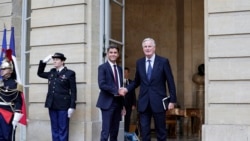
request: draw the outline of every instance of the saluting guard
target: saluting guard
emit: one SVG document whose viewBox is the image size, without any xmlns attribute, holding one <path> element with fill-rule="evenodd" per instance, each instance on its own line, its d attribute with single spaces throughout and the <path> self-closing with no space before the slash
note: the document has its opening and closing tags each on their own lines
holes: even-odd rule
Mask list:
<svg viewBox="0 0 250 141">
<path fill-rule="evenodd" d="M 46 98 L 45 107 L 48 108 L 51 122 L 52 140 L 55 141 L 68 141 L 69 127 L 69 119 L 73 113 L 76 107 L 77 94 L 76 85 L 76 81 L 75 72 L 65 67 L 64 63 L 66 59 L 66 57 L 61 53 L 56 53 L 52 56 L 51 54 L 44 59 L 40 61 L 37 73 L 39 77 L 43 78 L 48 79 L 48 92 Z M 50 60 L 52 58 L 53 58 L 53 62 L 54 68 L 47 72 L 44 72 L 46 65 Z"/>
</svg>

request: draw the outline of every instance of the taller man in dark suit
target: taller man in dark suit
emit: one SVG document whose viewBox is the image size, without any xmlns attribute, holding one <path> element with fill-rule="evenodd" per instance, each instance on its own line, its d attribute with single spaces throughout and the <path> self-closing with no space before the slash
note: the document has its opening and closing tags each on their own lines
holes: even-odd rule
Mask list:
<svg viewBox="0 0 250 141">
<path fill-rule="evenodd" d="M 118 91 L 121 86 L 122 86 L 123 82 L 122 68 L 121 67 L 117 65 L 117 60 L 119 56 L 119 48 L 115 46 L 111 46 L 107 49 L 107 53 L 108 61 L 98 67 L 98 82 L 100 90 L 99 97 L 96 106 L 100 108 L 102 115 L 102 128 L 100 140 L 103 141 L 113 141 L 117 141 L 117 139 L 119 128 L 119 124 L 121 120 L 122 115 L 122 111 L 124 104 L 124 99 L 123 97 L 119 95 Z"/>
<path fill-rule="evenodd" d="M 140 85 L 140 88 L 138 100 L 138 111 L 140 115 L 140 121 L 141 129 L 142 141 L 150 141 L 151 136 L 150 135 L 150 127 L 151 117 L 153 117 L 158 141 L 166 141 L 167 137 L 166 124 L 165 122 L 166 118 L 166 112 L 163 107 L 162 100 L 166 96 L 167 92 L 166 81 L 168 87 L 170 98 L 170 102 L 167 109 L 173 109 L 176 102 L 176 90 L 174 80 L 171 69 L 168 59 L 159 56 L 155 54 L 156 46 L 155 41 L 151 38 L 147 38 L 142 41 L 142 46 L 145 56 L 137 61 L 136 66 L 136 70 L 134 82 L 133 82 L 128 86 L 126 88 L 120 89 L 119 93 L 122 95 L 132 90 Z"/>
<path fill-rule="evenodd" d="M 66 57 L 61 53 L 56 53 L 52 56 L 51 54 L 44 59 L 40 61 L 37 73 L 39 77 L 43 78 L 48 79 L 48 92 L 46 97 L 45 108 L 46 106 L 49 110 L 49 114 L 51 122 L 52 138 L 53 141 L 68 141 L 69 135 L 69 119 L 73 113 L 76 107 L 77 93 L 75 71 L 71 70 L 64 66 L 64 61 L 65 63 Z M 46 65 L 46 64 L 52 57 L 54 66 L 49 72 L 44 72 Z"/>
</svg>

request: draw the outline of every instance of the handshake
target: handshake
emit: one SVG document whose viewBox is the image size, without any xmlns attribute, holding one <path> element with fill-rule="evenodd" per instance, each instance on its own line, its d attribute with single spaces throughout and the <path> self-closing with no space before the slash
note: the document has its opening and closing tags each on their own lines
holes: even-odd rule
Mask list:
<svg viewBox="0 0 250 141">
<path fill-rule="evenodd" d="M 128 91 L 127 88 L 123 87 L 121 87 L 118 92 L 119 95 L 121 96 L 125 96 Z"/>
</svg>

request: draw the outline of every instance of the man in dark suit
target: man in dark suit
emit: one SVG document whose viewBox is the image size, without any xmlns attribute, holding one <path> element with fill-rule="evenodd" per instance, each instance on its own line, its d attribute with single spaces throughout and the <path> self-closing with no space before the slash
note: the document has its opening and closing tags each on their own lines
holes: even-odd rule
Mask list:
<svg viewBox="0 0 250 141">
<path fill-rule="evenodd" d="M 75 71 L 71 70 L 64 66 L 64 61 L 65 63 L 66 57 L 61 53 L 56 53 L 52 56 L 51 54 L 44 59 L 40 61 L 37 73 L 39 77 L 43 78 L 48 79 L 48 92 L 46 97 L 45 108 L 46 106 L 49 110 L 49 114 L 51 122 L 52 138 L 53 141 L 68 141 L 69 136 L 69 119 L 73 113 L 76 107 L 77 93 Z M 52 57 L 54 66 L 49 72 L 44 72 L 46 65 L 46 64 Z"/>
<path fill-rule="evenodd" d="M 122 68 L 121 67 L 117 65 L 117 60 L 119 56 L 119 48 L 115 46 L 111 46 L 107 49 L 107 53 L 108 61 L 98 67 L 98 82 L 100 90 L 100 91 L 96 106 L 100 108 L 102 115 L 102 128 L 100 140 L 103 141 L 113 141 L 117 141 L 117 139 L 119 128 L 119 124 L 122 118 L 122 112 L 124 104 L 124 99 L 123 97 L 119 95 L 118 91 L 121 86 L 122 86 L 123 82 Z"/>
<path fill-rule="evenodd" d="M 155 54 L 156 47 L 155 42 L 152 38 L 147 38 L 142 41 L 142 46 L 145 56 L 137 61 L 136 66 L 136 70 L 134 82 L 125 88 L 121 88 L 119 91 L 120 94 L 123 95 L 132 90 L 140 85 L 140 90 L 138 100 L 138 111 L 140 115 L 140 124 L 142 139 L 142 141 L 150 141 L 150 127 L 151 117 L 155 118 L 154 119 L 154 123 L 157 135 L 157 141 L 166 141 L 167 137 L 166 124 L 165 122 L 166 118 L 166 112 L 163 107 L 162 100 L 167 95 L 166 81 L 168 87 L 170 98 L 170 102 L 167 109 L 173 109 L 176 102 L 176 90 L 174 80 L 169 62 L 167 58 L 164 58 Z"/>
<path fill-rule="evenodd" d="M 130 93 L 130 94 L 125 95 L 125 106 L 126 112 L 124 124 L 125 125 L 124 130 L 125 128 L 125 132 L 129 132 L 130 122 L 132 110 L 134 110 L 136 106 L 136 97 L 135 90 L 132 90 Z M 128 86 L 132 81 L 133 80 L 129 79 L 129 75 L 130 71 L 129 68 L 125 67 L 124 72 L 124 79 L 125 77 L 124 83 L 125 81 L 125 86 Z"/>
</svg>

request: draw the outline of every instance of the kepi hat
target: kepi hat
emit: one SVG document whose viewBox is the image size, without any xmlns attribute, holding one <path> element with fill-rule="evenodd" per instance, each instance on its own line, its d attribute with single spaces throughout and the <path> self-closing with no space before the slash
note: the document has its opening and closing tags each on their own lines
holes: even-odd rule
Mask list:
<svg viewBox="0 0 250 141">
<path fill-rule="evenodd" d="M 65 54 L 60 53 L 56 53 L 51 57 L 54 58 L 58 58 L 62 60 L 63 61 L 67 60 L 65 59 L 67 58 L 63 55 Z"/>
</svg>

